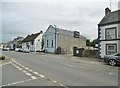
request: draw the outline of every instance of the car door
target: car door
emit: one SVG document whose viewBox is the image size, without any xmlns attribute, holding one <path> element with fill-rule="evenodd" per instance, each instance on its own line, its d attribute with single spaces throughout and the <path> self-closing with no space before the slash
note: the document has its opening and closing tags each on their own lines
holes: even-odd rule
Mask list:
<svg viewBox="0 0 120 88">
<path fill-rule="evenodd" d="M 120 60 L 120 53 L 119 52 L 116 56 L 118 57 L 116 58 Z"/>
</svg>

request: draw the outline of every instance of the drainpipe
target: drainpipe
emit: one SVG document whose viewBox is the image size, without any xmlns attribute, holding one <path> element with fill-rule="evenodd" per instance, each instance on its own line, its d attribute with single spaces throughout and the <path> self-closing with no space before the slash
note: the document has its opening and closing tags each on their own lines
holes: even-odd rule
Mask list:
<svg viewBox="0 0 120 88">
<path fill-rule="evenodd" d="M 46 32 L 44 35 L 44 48 L 46 54 Z"/>
<path fill-rule="evenodd" d="M 54 25 L 55 27 L 55 54 L 56 52 L 56 25 Z"/>
</svg>

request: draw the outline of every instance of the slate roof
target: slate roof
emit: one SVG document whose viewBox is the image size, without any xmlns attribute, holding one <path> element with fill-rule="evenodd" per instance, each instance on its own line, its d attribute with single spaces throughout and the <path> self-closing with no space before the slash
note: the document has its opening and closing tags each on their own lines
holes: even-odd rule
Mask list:
<svg viewBox="0 0 120 88">
<path fill-rule="evenodd" d="M 29 35 L 21 42 L 27 42 L 34 41 L 34 39 L 36 39 L 39 34 L 40 36 L 41 32 L 38 33 Z"/>
<path fill-rule="evenodd" d="M 120 24 L 120 10 L 116 10 L 118 11 L 109 12 L 111 13 L 107 15 L 103 17 L 103 18 L 98 25 L 101 26 L 109 24 L 118 23 L 119 22 Z"/>
<path fill-rule="evenodd" d="M 68 29 L 57 28 L 51 25 L 48 27 L 52 27 L 52 28 L 57 30 L 59 33 L 59 34 L 71 36 L 74 36 L 74 31 L 66 30 Z M 80 35 L 80 38 L 87 38 L 82 35 Z"/>
</svg>

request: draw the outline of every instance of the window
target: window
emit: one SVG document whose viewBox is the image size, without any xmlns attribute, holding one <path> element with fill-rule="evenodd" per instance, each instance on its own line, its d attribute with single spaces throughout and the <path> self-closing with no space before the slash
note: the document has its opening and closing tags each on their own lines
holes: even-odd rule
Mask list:
<svg viewBox="0 0 120 88">
<path fill-rule="evenodd" d="M 116 28 L 114 27 L 115 28 L 110 28 L 106 29 L 105 34 L 106 39 L 116 39 L 117 37 Z"/>
<path fill-rule="evenodd" d="M 48 39 L 47 41 L 47 48 L 48 46 Z"/>
<path fill-rule="evenodd" d="M 78 31 L 74 31 L 74 38 L 79 38 L 80 37 L 80 33 Z"/>
<path fill-rule="evenodd" d="M 53 39 L 52 41 L 52 48 L 53 46 Z"/>
<path fill-rule="evenodd" d="M 106 54 L 109 55 L 115 54 L 117 51 L 117 44 L 107 44 L 106 47 Z"/>
<path fill-rule="evenodd" d="M 32 40 L 31 45 L 34 45 L 34 42 Z"/>
</svg>

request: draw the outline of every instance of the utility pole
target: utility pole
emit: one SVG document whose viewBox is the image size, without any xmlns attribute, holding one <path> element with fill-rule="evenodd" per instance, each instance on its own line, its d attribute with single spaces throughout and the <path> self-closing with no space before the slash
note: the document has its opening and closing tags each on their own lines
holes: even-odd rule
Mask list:
<svg viewBox="0 0 120 88">
<path fill-rule="evenodd" d="M 112 9 L 111 6 L 111 0 L 110 1 L 110 11 Z"/>
</svg>

